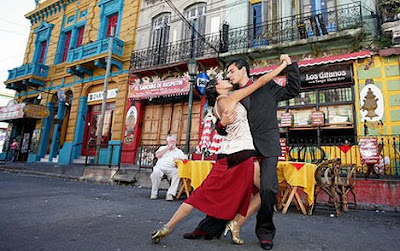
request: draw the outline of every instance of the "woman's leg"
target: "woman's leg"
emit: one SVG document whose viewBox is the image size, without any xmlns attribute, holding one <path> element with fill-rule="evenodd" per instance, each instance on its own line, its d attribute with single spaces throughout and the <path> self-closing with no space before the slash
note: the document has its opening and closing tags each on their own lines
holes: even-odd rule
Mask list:
<svg viewBox="0 0 400 251">
<path fill-rule="evenodd" d="M 164 225 L 169 228 L 170 231 L 173 231 L 172 230 L 176 225 L 178 223 L 191 213 L 193 211 L 194 207 L 184 202 L 183 202 L 176 212 L 175 213 L 171 218 L 167 224 Z"/>
<path fill-rule="evenodd" d="M 261 204 L 260 194 L 258 193 L 254 195 L 253 195 L 250 201 L 250 202 L 246 217 L 242 216 L 243 215 L 237 214 L 233 220 L 237 221 L 239 227 L 241 227 L 248 218 L 252 216 L 255 212 L 257 212 Z M 254 172 L 253 183 L 259 190 L 260 186 L 260 166 L 258 161 L 254 161 Z"/>
</svg>

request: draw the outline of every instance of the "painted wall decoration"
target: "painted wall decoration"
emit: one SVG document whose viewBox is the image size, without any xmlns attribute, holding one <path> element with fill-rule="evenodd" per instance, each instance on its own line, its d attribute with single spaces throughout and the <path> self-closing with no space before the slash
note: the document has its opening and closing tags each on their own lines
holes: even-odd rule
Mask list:
<svg viewBox="0 0 400 251">
<path fill-rule="evenodd" d="M 376 85 L 374 85 L 372 80 L 367 80 L 366 83 L 367 83 L 361 91 L 360 94 L 360 105 L 361 121 L 377 121 L 382 120 L 384 113 L 384 100 L 382 92 Z"/>
<path fill-rule="evenodd" d="M 131 144 L 134 140 L 134 129 L 136 125 L 137 121 L 137 110 L 135 106 L 131 106 L 127 112 L 125 124 L 126 124 L 125 135 L 124 142 L 127 144 Z"/>
</svg>

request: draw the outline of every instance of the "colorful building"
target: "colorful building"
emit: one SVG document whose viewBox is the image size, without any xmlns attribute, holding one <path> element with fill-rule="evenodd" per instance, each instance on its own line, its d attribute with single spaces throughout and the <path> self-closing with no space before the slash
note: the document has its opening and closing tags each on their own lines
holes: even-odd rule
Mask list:
<svg viewBox="0 0 400 251">
<path fill-rule="evenodd" d="M 36 114 L 27 114 L 26 109 L 18 116 L 6 118 L 13 123 L 12 137 L 20 136 L 25 139 L 27 153 L 23 160 L 57 162 L 63 164 L 69 163 L 80 156 L 88 153 L 88 147 L 101 136 L 100 161 L 118 162 L 123 130 L 128 90 L 128 73 L 131 52 L 136 40 L 136 25 L 141 1 L 127 0 L 102 0 L 98 1 L 82 0 L 48 0 L 38 2 L 35 9 L 25 15 L 32 25 L 23 65 L 9 71 L 9 76 L 5 84 L 18 92 L 16 100 L 19 104 L 24 104 L 35 110 Z M 111 67 L 108 87 L 107 102 L 102 133 L 98 129 L 107 62 Z M 109 49 L 112 51 L 111 60 L 107 60 Z M 108 154 L 111 147 L 114 151 L 112 155 Z"/>
</svg>

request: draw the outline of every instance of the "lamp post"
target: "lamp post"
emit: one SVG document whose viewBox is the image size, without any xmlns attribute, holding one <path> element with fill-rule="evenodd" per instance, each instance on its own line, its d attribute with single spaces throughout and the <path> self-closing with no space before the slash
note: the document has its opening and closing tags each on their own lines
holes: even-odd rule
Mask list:
<svg viewBox="0 0 400 251">
<path fill-rule="evenodd" d="M 189 82 L 190 86 L 189 93 L 188 115 L 187 129 L 186 136 L 186 140 L 185 153 L 189 155 L 190 142 L 191 122 L 192 113 L 193 95 L 193 89 L 198 69 L 198 65 L 197 62 L 193 59 L 191 59 L 187 64 L 189 76 L 190 76 Z"/>
</svg>

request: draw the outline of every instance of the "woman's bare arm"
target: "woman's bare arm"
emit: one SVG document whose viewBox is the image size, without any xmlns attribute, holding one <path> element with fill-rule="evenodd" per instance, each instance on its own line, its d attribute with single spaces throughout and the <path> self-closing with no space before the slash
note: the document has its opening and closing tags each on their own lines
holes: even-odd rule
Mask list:
<svg viewBox="0 0 400 251">
<path fill-rule="evenodd" d="M 250 95 L 258 89 L 266 84 L 270 81 L 275 77 L 280 74 L 281 71 L 286 68 L 287 64 L 287 60 L 283 60 L 281 64 L 275 69 L 272 72 L 265 74 L 255 81 L 254 83 L 249 86 L 235 91 L 230 95 L 226 97 L 220 99 L 218 103 L 218 107 L 219 111 L 225 112 L 226 111 L 233 111 L 235 108 L 237 103 L 241 100 L 245 98 Z"/>
</svg>

